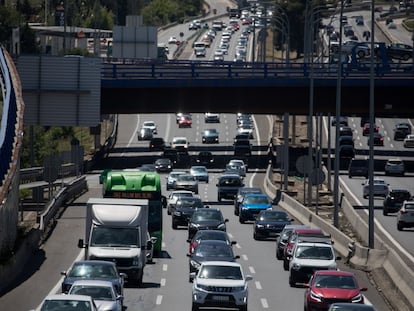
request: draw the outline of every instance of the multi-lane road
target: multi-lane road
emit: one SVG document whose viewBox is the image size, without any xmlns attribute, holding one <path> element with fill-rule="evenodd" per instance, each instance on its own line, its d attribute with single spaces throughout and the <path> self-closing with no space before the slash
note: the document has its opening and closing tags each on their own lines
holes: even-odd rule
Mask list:
<svg viewBox="0 0 414 311">
<path fill-rule="evenodd" d="M 210 173 L 210 184 L 201 183 L 199 193 L 203 201 L 212 207 L 221 209 L 225 217 L 229 219 L 228 231 L 232 238 L 239 243 L 235 246 L 235 253 L 241 257 L 239 260 L 247 274 L 251 274 L 254 278 L 249 284 L 250 295 L 249 310 L 302 310 L 304 288 L 290 288 L 288 281 L 288 273 L 284 271 L 281 262 L 275 258 L 275 241 L 254 241 L 251 223 L 240 224 L 234 215 L 232 201 L 217 202 L 217 190 L 214 182 L 221 173 L 216 170 Z M 67 207 L 52 234 L 41 249 L 34 255 L 30 265 L 25 267 L 26 277 L 13 289 L 0 299 L 2 308 L 19 311 L 28 310 L 37 307 L 43 297 L 49 293 L 60 290 L 60 271 L 67 269 L 73 261 L 82 257 L 80 250 L 76 247 L 78 238 L 84 233 L 85 205 L 88 197 L 101 197 L 101 186 L 98 182 L 98 174 L 88 175 L 89 191 Z M 171 226 L 171 218 L 164 209 L 164 233 L 162 258 L 155 258 L 154 264 L 146 266 L 143 288 L 125 288 L 125 310 L 191 310 L 191 285 L 188 281 L 188 259 L 186 255 L 188 249 L 186 229 L 173 230 Z M 150 115 L 120 115 L 119 134 L 114 153 L 110 155 L 108 163 L 124 160 L 125 163 L 139 162 L 139 155 L 147 154 L 146 150 L 148 142 L 137 142 L 136 129 L 146 120 L 155 120 L 159 126 L 158 133 L 169 141 L 175 136 L 187 136 L 193 146 L 201 146 L 201 131 L 205 128 L 216 127 L 220 134 L 220 145 L 231 145 L 236 129 L 236 116 L 232 114 L 221 115 L 221 122 L 217 124 L 205 124 L 203 114 L 193 114 L 193 128 L 179 129 L 175 122 L 175 115 L 171 114 L 166 116 Z M 388 310 L 384 301 L 363 272 L 357 271 L 360 284 L 369 288 L 366 294 L 367 299 L 381 310 Z M 253 143 L 257 145 L 257 139 L 264 145 L 269 136 L 272 120 L 271 116 L 256 116 L 255 121 L 258 128 L 255 132 Z M 264 170 L 251 170 L 245 179 L 246 185 L 263 186 Z M 351 270 L 341 263 L 340 268 L 344 270 Z M 230 155 L 232 151 L 224 151 L 222 155 Z M 165 180 L 163 177 L 163 191 L 165 194 Z"/>
</svg>

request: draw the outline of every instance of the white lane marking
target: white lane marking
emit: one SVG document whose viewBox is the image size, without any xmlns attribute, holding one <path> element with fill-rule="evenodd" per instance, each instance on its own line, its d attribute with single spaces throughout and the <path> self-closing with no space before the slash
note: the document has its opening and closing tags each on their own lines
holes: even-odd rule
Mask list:
<svg viewBox="0 0 414 311">
<path fill-rule="evenodd" d="M 156 305 L 160 305 L 162 302 L 163 295 L 162 297 L 162 295 L 158 295 L 156 299 Z"/>
<path fill-rule="evenodd" d="M 242 248 L 239 243 L 237 243 L 235 244 L 236 248 L 241 249 Z"/>
<path fill-rule="evenodd" d="M 266 298 L 262 298 L 260 299 L 261 301 L 262 307 L 266 309 L 270 307 L 269 306 Z"/>
<path fill-rule="evenodd" d="M 163 271 L 167 271 L 168 269 L 168 265 L 167 264 L 163 264 L 162 269 Z"/>
<path fill-rule="evenodd" d="M 261 290 L 262 288 L 261 283 L 258 281 L 255 282 L 256 289 Z"/>
<path fill-rule="evenodd" d="M 164 278 L 162 278 L 160 282 L 160 286 L 162 287 L 165 286 L 166 282 L 166 279 Z"/>
<path fill-rule="evenodd" d="M 245 254 L 244 253 L 241 257 L 243 258 L 243 260 L 247 261 L 248 259 L 247 255 Z"/>
<path fill-rule="evenodd" d="M 255 270 L 253 266 L 250 266 L 248 267 L 251 274 L 255 274 Z"/>
</svg>

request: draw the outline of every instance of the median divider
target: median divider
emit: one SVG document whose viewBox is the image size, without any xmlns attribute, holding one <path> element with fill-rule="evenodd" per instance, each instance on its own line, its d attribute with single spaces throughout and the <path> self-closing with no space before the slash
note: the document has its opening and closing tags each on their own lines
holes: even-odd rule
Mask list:
<svg viewBox="0 0 414 311">
<path fill-rule="evenodd" d="M 347 263 L 354 268 L 365 271 L 370 271 L 376 268 L 383 268 L 394 284 L 394 288 L 390 289 L 385 288 L 381 288 L 382 291 L 390 290 L 390 295 L 395 295 L 395 291 L 399 291 L 410 305 L 410 309 L 414 310 L 414 278 L 414 272 L 391 247 L 375 235 L 375 241 L 377 248 L 371 249 L 352 239 L 328 222 L 320 217 L 296 200 L 284 193 L 283 192 L 278 205 L 281 207 L 303 224 L 320 228 L 327 233 L 331 234 L 335 249 L 342 257 L 347 259 Z M 342 201 L 341 210 L 344 213 L 354 229 L 361 236 L 368 237 L 368 227 L 364 220 L 356 213 L 354 208 L 346 198 L 346 193 Z M 278 190 L 277 186 L 273 182 L 273 169 L 269 165 L 264 183 L 264 190 L 270 197 L 274 197 Z M 348 246 L 353 244 L 353 250 Z"/>
</svg>

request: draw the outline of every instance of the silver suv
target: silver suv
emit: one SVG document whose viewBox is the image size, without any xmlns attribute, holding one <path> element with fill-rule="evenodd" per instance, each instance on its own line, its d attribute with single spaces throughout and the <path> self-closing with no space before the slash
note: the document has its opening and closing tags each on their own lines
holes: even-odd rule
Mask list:
<svg viewBox="0 0 414 311">
<path fill-rule="evenodd" d="M 296 244 L 290 259 L 289 269 L 290 273 L 289 278 L 289 283 L 292 288 L 298 283 L 308 283 L 310 278 L 316 270 L 337 270 L 337 265 L 336 260 L 341 258 L 336 256 L 331 241 L 327 240 L 322 242 L 300 242 Z"/>
<path fill-rule="evenodd" d="M 208 261 L 201 264 L 197 274 L 191 273 L 190 277 L 193 277 L 192 298 L 192 311 L 196 311 L 201 307 L 203 307 L 237 308 L 242 311 L 247 311 L 248 301 L 248 290 L 247 281 L 251 280 L 252 276 L 248 275 L 244 275 L 241 265 L 235 262 L 217 261 Z"/>
</svg>

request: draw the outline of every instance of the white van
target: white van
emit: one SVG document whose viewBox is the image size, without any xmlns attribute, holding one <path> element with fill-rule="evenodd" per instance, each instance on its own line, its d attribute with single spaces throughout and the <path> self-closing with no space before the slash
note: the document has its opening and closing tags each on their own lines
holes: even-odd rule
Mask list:
<svg viewBox="0 0 414 311">
<path fill-rule="evenodd" d="M 195 42 L 193 46 L 195 55 L 197 57 L 205 57 L 206 55 L 206 44 L 203 42 Z"/>
</svg>

